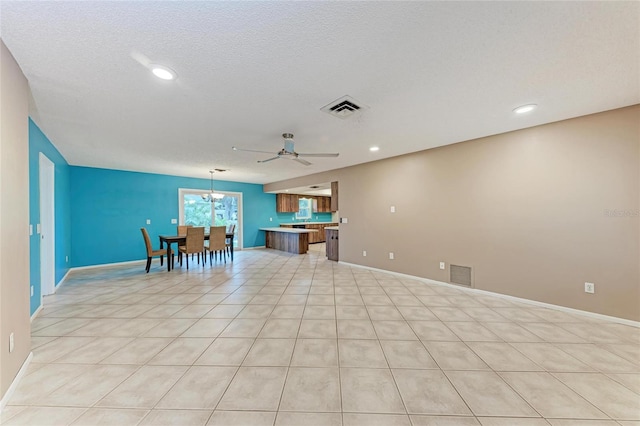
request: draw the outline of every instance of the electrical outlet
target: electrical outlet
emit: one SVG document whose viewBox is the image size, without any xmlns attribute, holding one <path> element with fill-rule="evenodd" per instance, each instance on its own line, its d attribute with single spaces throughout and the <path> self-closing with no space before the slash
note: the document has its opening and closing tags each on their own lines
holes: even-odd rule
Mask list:
<svg viewBox="0 0 640 426">
<path fill-rule="evenodd" d="M 69 258 L 68 256 L 65 256 L 65 260 L 68 264 Z"/>
<path fill-rule="evenodd" d="M 270 222 L 273 221 L 272 217 L 269 218 Z"/>
<path fill-rule="evenodd" d="M 30 294 L 32 298 L 34 294 L 34 286 L 31 286 L 30 289 Z"/>
<path fill-rule="evenodd" d="M 440 269 L 443 270 L 445 269 L 445 262 L 440 262 L 439 265 Z"/>
<path fill-rule="evenodd" d="M 340 218 L 340 223 L 344 223 L 344 224 L 348 223 L 348 218 Z"/>
<path fill-rule="evenodd" d="M 396 211 L 396 210 L 395 206 L 391 206 L 390 208 L 390 212 L 393 213 L 397 212 Z"/>
<path fill-rule="evenodd" d="M 14 348 L 14 333 L 10 333 L 9 338 L 9 351 L 10 353 L 13 352 Z"/>
<path fill-rule="evenodd" d="M 367 256 L 367 252 L 365 249 L 362 253 L 363 257 L 366 257 Z"/>
<path fill-rule="evenodd" d="M 584 291 L 587 293 L 591 293 L 591 294 L 595 293 L 595 284 L 593 283 L 585 282 L 585 284 Z"/>
<path fill-rule="evenodd" d="M 150 225 L 151 224 L 151 220 L 149 219 L 147 219 L 146 222 L 147 225 Z"/>
<path fill-rule="evenodd" d="M 29 235 L 32 236 L 33 234 L 33 226 L 31 223 L 29 226 Z"/>
<path fill-rule="evenodd" d="M 177 224 L 177 219 L 173 218 L 175 219 L 171 219 L 171 224 Z"/>
<path fill-rule="evenodd" d="M 394 254 L 393 252 L 389 252 L 389 258 L 390 260 L 394 260 Z"/>
</svg>

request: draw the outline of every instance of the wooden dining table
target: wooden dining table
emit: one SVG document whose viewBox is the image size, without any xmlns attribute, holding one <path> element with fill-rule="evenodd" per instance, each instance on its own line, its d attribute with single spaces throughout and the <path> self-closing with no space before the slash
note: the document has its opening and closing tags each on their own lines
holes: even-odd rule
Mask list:
<svg viewBox="0 0 640 426">
<path fill-rule="evenodd" d="M 165 242 L 167 246 L 167 270 L 170 271 L 174 268 L 173 262 L 174 262 L 171 245 L 175 243 L 178 244 L 186 242 L 186 235 L 159 235 L 160 245 L 160 249 L 164 248 Z M 234 251 L 233 243 L 234 233 L 226 233 L 226 239 L 230 239 L 231 242 L 230 247 L 230 255 L 231 261 L 233 261 Z M 205 234 L 204 237 L 205 240 L 209 240 L 210 236 L 209 234 Z"/>
</svg>

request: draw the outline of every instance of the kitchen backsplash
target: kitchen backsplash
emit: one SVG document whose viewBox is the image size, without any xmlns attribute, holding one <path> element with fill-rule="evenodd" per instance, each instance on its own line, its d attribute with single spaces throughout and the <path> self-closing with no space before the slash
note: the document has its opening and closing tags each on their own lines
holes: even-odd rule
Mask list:
<svg viewBox="0 0 640 426">
<path fill-rule="evenodd" d="M 311 219 L 307 220 L 299 220 L 295 218 L 295 213 L 276 213 L 278 223 L 296 223 L 301 222 L 299 223 L 310 222 L 332 222 L 332 213 L 312 213 Z"/>
</svg>

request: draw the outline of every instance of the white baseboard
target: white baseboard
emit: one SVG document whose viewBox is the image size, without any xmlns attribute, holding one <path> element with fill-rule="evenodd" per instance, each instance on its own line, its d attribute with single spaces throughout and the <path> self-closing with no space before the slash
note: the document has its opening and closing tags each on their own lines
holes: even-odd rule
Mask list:
<svg viewBox="0 0 640 426">
<path fill-rule="evenodd" d="M 401 277 L 420 281 L 432 284 L 444 286 L 461 290 L 466 292 L 487 295 L 501 298 L 513 301 L 556 310 L 585 316 L 593 318 L 622 324 L 640 328 L 640 322 L 626 319 L 567 307 L 518 297 L 474 288 L 468 288 L 448 283 L 391 271 L 340 261 L 337 263 L 347 266 L 360 268 L 388 274 Z"/>
<path fill-rule="evenodd" d="M 30 352 L 28 356 L 22 365 L 11 384 L 4 395 L 0 401 L 0 416 L 2 411 L 15 391 L 20 381 L 26 373 L 29 365 L 33 357 L 33 352 Z"/>
<path fill-rule="evenodd" d="M 31 315 L 30 319 L 31 323 L 37 316 L 43 308 L 43 304 L 41 303 L 40 305 L 32 315 Z"/>
<path fill-rule="evenodd" d="M 142 260 L 139 260 L 120 262 L 103 264 L 91 265 L 79 267 L 70 268 L 69 272 L 74 271 L 84 270 L 91 269 L 106 267 L 117 266 L 132 264 L 145 263 L 146 259 Z"/>
<path fill-rule="evenodd" d="M 55 288 L 57 288 L 63 284 L 68 277 L 71 271 L 71 268 L 69 268 L 66 273 L 63 277 L 55 286 Z"/>
</svg>

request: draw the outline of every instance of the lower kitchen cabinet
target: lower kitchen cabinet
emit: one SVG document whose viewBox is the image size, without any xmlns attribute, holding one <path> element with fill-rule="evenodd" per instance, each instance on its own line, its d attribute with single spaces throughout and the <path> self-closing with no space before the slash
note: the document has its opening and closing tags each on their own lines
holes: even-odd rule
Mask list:
<svg viewBox="0 0 640 426">
<path fill-rule="evenodd" d="M 339 233 L 338 229 L 325 229 L 326 245 L 326 255 L 328 260 L 339 261 L 339 245 L 338 243 Z"/>
<path fill-rule="evenodd" d="M 294 225 L 292 224 L 281 224 L 280 227 L 290 227 L 288 228 L 297 227 L 303 227 L 306 229 L 313 229 L 319 232 L 309 233 L 308 236 L 309 240 L 309 244 L 325 242 L 326 239 L 325 234 L 325 227 L 330 226 L 338 226 L 338 223 L 307 223 L 301 222 Z"/>
</svg>

